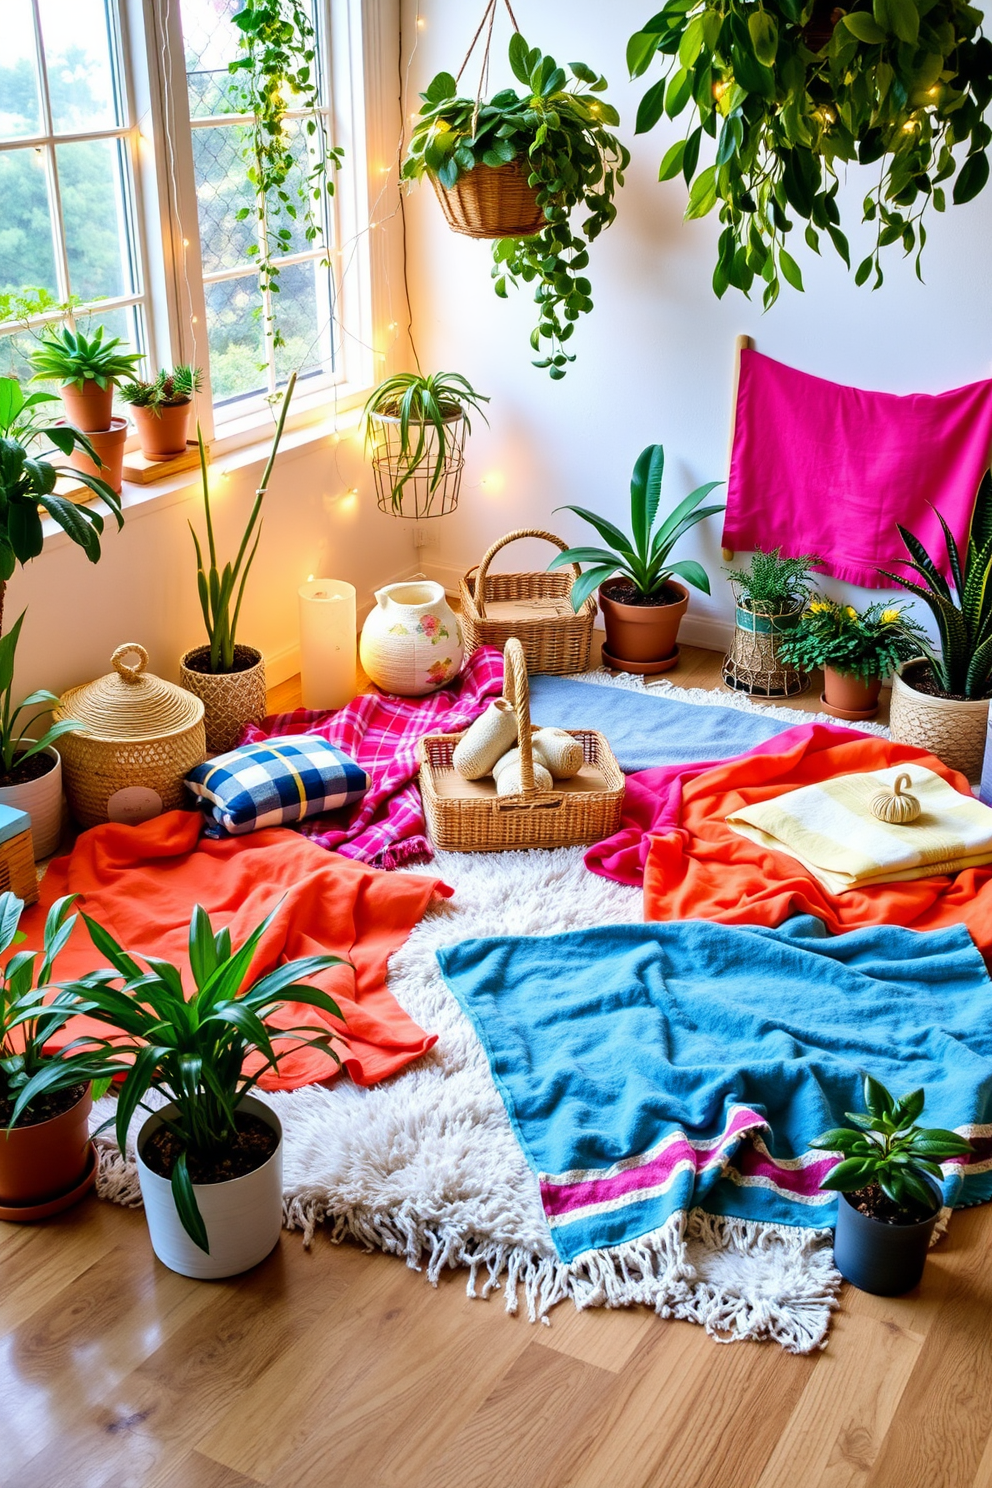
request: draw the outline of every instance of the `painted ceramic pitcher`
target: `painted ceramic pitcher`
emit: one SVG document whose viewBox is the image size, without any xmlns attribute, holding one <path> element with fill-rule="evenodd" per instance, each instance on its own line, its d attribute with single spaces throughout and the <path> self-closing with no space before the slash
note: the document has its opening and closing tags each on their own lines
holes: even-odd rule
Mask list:
<svg viewBox="0 0 992 1488">
<path fill-rule="evenodd" d="M 440 688 L 459 672 L 463 657 L 462 631 L 458 620 L 448 604 L 442 585 L 423 578 L 388 585 L 375 593 L 377 603 L 364 623 L 360 646 L 361 664 L 370 679 L 384 691 L 405 696 L 423 696 Z"/>
</svg>

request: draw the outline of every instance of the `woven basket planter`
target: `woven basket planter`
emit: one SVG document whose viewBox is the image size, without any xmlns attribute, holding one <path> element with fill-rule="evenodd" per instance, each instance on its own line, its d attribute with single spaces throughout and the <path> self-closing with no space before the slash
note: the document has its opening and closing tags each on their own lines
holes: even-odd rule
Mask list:
<svg viewBox="0 0 992 1488">
<path fill-rule="evenodd" d="M 910 661 L 893 676 L 890 709 L 890 735 L 894 741 L 910 744 L 928 751 L 950 767 L 959 771 L 973 784 L 981 778 L 990 703 L 988 699 L 956 700 L 932 696 L 918 691 L 912 685 L 913 671 L 925 663 Z"/>
<path fill-rule="evenodd" d="M 738 594 L 734 636 L 731 649 L 725 660 L 722 674 L 725 685 L 752 696 L 774 698 L 794 696 L 805 692 L 810 684 L 809 675 L 783 663 L 778 652 L 780 638 L 797 627 L 804 607 L 803 601 L 786 610 L 754 609 L 744 607 Z"/>
<path fill-rule="evenodd" d="M 433 424 L 419 425 L 411 420 L 408 443 L 416 450 L 421 426 L 424 434 L 424 451 L 410 474 L 409 457 L 402 454 L 401 420 L 398 416 L 376 412 L 368 415 L 368 437 L 372 452 L 371 459 L 379 509 L 389 515 L 417 520 L 447 515 L 457 508 L 464 463 L 466 425 L 462 413 L 458 411 L 445 418 L 445 449 L 440 476 L 435 483 L 435 472 L 438 456 L 438 436 Z M 406 477 L 397 501 L 392 497 L 396 484 Z"/>
<path fill-rule="evenodd" d="M 571 587 L 581 571 L 577 563 L 570 571 L 507 573 L 489 574 L 490 565 L 497 552 L 507 544 L 528 537 L 540 538 L 565 552 L 567 545 L 555 535 L 541 529 L 517 529 L 491 545 L 479 565 L 460 580 L 459 593 L 466 652 L 470 654 L 485 644 L 503 649 L 512 635 L 521 642 L 526 669 L 533 673 L 567 674 L 588 670 L 596 602 L 589 597 L 576 615 L 571 605 Z"/>
<path fill-rule="evenodd" d="M 236 662 L 242 663 L 242 669 L 228 673 L 214 673 L 197 669 L 197 664 L 209 660 L 209 646 L 200 646 L 186 652 L 180 660 L 180 678 L 182 686 L 199 698 L 203 704 L 207 751 L 213 754 L 226 752 L 236 746 L 242 730 L 247 724 L 260 722 L 266 714 L 266 687 L 265 666 L 262 653 L 254 648 L 238 645 L 234 652 Z"/>
<path fill-rule="evenodd" d="M 537 190 L 528 184 L 526 165 L 518 159 L 498 167 L 477 164 L 473 170 L 462 173 L 453 187 L 446 188 L 431 174 L 431 181 L 449 226 L 455 231 L 475 238 L 490 239 L 529 237 L 541 232 L 546 221 L 542 207 L 537 204 Z"/>
<path fill-rule="evenodd" d="M 84 828 L 110 820 L 134 823 L 184 805 L 184 777 L 206 757 L 202 702 L 190 693 L 145 671 L 149 655 L 143 647 L 132 643 L 117 648 L 111 659 L 114 671 L 93 682 L 65 692 L 52 712 L 55 720 L 79 719 L 86 727 L 60 736 L 65 791 L 71 812 Z M 124 658 L 134 652 L 138 663 L 129 665 Z"/>
</svg>

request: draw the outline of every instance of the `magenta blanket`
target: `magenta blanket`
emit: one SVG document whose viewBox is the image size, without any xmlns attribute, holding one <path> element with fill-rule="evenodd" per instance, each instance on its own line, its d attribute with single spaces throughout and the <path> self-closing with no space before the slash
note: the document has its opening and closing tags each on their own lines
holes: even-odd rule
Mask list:
<svg viewBox="0 0 992 1488">
<path fill-rule="evenodd" d="M 652 834 L 665 834 L 677 828 L 681 817 L 682 792 L 685 785 L 703 773 L 730 762 L 726 760 L 686 763 L 648 769 L 627 776 L 620 828 L 614 835 L 589 847 L 584 858 L 585 866 L 601 876 L 637 887 L 642 885 Z M 808 739 L 815 727 L 833 729 L 833 725 L 804 724 L 787 730 L 765 741 L 735 758 L 784 752 Z M 848 729 L 837 729 L 838 733 L 854 737 Z"/>
<path fill-rule="evenodd" d="M 503 689 L 503 656 L 498 649 L 483 646 L 470 657 L 460 675 L 448 686 L 426 697 L 408 698 L 373 692 L 360 695 L 340 710 L 319 712 L 300 709 L 266 718 L 260 725 L 248 725 L 240 742 L 256 742 L 276 735 L 317 734 L 344 751 L 370 774 L 372 783 L 364 799 L 352 808 L 303 821 L 300 829 L 320 846 L 383 868 L 396 868 L 416 857 L 432 857 L 417 781 L 417 744 L 426 734 L 459 732 L 467 727 Z"/>
<path fill-rule="evenodd" d="M 992 381 L 983 381 L 941 394 L 894 395 L 849 388 L 794 370 L 751 349 L 741 352 L 740 383 L 722 544 L 736 550 L 781 548 L 789 557 L 810 551 L 824 558 L 823 569 L 834 577 L 868 588 L 887 587 L 876 571 L 881 567 L 900 573 L 906 554 L 895 527 L 898 521 L 918 537 L 936 560 L 944 554 L 944 540 L 932 505 L 943 515 L 960 546 L 966 542 L 979 483 L 992 455 Z"/>
</svg>

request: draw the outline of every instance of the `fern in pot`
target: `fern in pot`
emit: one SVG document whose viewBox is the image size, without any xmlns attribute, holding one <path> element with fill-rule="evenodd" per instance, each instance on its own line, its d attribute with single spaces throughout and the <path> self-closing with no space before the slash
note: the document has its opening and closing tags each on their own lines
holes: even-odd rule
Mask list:
<svg viewBox="0 0 992 1488">
<path fill-rule="evenodd" d="M 607 519 L 582 507 L 570 505 L 560 509 L 572 511 L 593 527 L 606 547 L 571 547 L 551 560 L 549 571 L 573 564 L 591 564 L 572 585 L 571 602 L 576 613 L 597 587 L 606 630 L 603 658 L 609 666 L 646 675 L 670 670 L 678 661 L 677 633 L 689 601 L 689 591 L 672 576 L 677 575 L 702 592 L 710 593 L 709 578 L 696 560 L 672 560 L 670 555 L 677 542 L 694 526 L 725 507 L 699 505 L 722 482 L 709 482 L 693 491 L 659 524 L 658 519 L 665 452 L 660 444 L 645 448 L 635 464 L 630 487 L 631 537 Z"/>
<path fill-rule="evenodd" d="M 476 391 L 462 374 L 447 372 L 426 375 L 419 373 L 399 373 L 382 381 L 373 391 L 365 406 L 367 444 L 370 448 L 379 510 L 395 516 L 421 519 L 448 514 L 457 507 L 463 469 L 465 438 L 471 431 L 471 412 L 478 412 L 485 418 L 481 404 L 490 400 Z"/>
<path fill-rule="evenodd" d="M 727 571 L 735 593 L 736 605 L 734 638 L 723 668 L 723 679 L 728 686 L 752 695 L 768 697 L 796 695 L 806 690 L 809 681 L 805 671 L 787 663 L 781 653 L 781 642 L 798 624 L 815 582 L 809 570 L 820 561 L 815 555 L 807 554 L 782 558 L 780 547 L 768 552 L 756 550 L 748 568 Z"/>
</svg>

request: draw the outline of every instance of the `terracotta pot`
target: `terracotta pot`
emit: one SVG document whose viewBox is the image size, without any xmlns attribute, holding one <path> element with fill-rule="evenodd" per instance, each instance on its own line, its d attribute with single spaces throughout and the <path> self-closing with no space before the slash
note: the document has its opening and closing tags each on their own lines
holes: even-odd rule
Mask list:
<svg viewBox="0 0 992 1488">
<path fill-rule="evenodd" d="M 91 1087 L 87 1085 L 83 1096 L 68 1110 L 46 1121 L 33 1125 L 15 1127 L 9 1134 L 0 1129 L 0 1205 L 4 1210 L 23 1209 L 25 1220 L 39 1216 L 25 1211 L 49 1202 L 76 1189 L 84 1179 L 92 1161 L 88 1120 L 92 1104 Z"/>
<path fill-rule="evenodd" d="M 63 386 L 60 390 L 67 422 L 83 432 L 105 431 L 111 426 L 114 384 L 110 383 L 106 388 L 102 388 L 93 380 L 87 380 L 81 384 L 75 383 Z"/>
<path fill-rule="evenodd" d="M 124 450 L 128 427 L 126 419 L 114 417 L 111 421 L 110 427 L 100 431 L 89 431 L 88 438 L 103 464 L 99 467 L 80 449 L 74 450 L 68 458 L 69 466 L 84 473 L 97 476 L 108 484 L 115 492 L 120 493 L 122 488 Z"/>
<path fill-rule="evenodd" d="M 185 653 L 180 660 L 180 685 L 203 701 L 207 751 L 212 754 L 227 752 L 236 746 L 242 729 L 249 722 L 259 723 L 266 713 L 266 682 L 264 657 L 256 648 L 238 645 L 235 649 L 235 659 L 251 662 L 241 670 L 229 673 L 212 673 L 195 668 L 209 657 L 209 646 L 199 646 Z"/>
<path fill-rule="evenodd" d="M 164 461 L 185 453 L 191 404 L 185 404 L 163 407 L 157 413 L 150 408 L 133 406 L 131 410 L 140 440 L 142 454 L 148 459 L 154 461 Z"/>
<path fill-rule="evenodd" d="M 937 697 L 918 691 L 912 684 L 913 677 L 926 662 L 913 661 L 904 665 L 893 678 L 890 712 L 890 735 L 893 741 L 910 744 L 928 751 L 952 768 L 962 772 L 971 783 L 977 782 L 981 775 L 990 703 L 988 699 L 959 700 Z"/>
<path fill-rule="evenodd" d="M 617 661 L 648 663 L 660 661 L 670 656 L 676 648 L 679 626 L 689 604 L 688 589 L 669 579 L 667 587 L 678 592 L 680 597 L 677 601 L 643 606 L 621 603 L 612 599 L 599 588 L 599 603 L 603 614 L 607 639 L 606 645 L 611 657 Z"/>
<path fill-rule="evenodd" d="M 24 783 L 0 787 L 0 804 L 25 811 L 30 816 L 34 857 L 37 863 L 53 855 L 58 850 L 63 820 L 62 762 L 59 752 L 51 745 L 43 752 L 52 759 L 52 768 L 39 778 Z M 35 741 L 25 740 L 26 745 Z"/>
<path fill-rule="evenodd" d="M 824 667 L 824 700 L 827 705 L 840 713 L 866 717 L 877 712 L 881 687 L 881 677 L 875 677 L 866 682 L 853 674 L 841 672 L 829 667 Z"/>
</svg>

